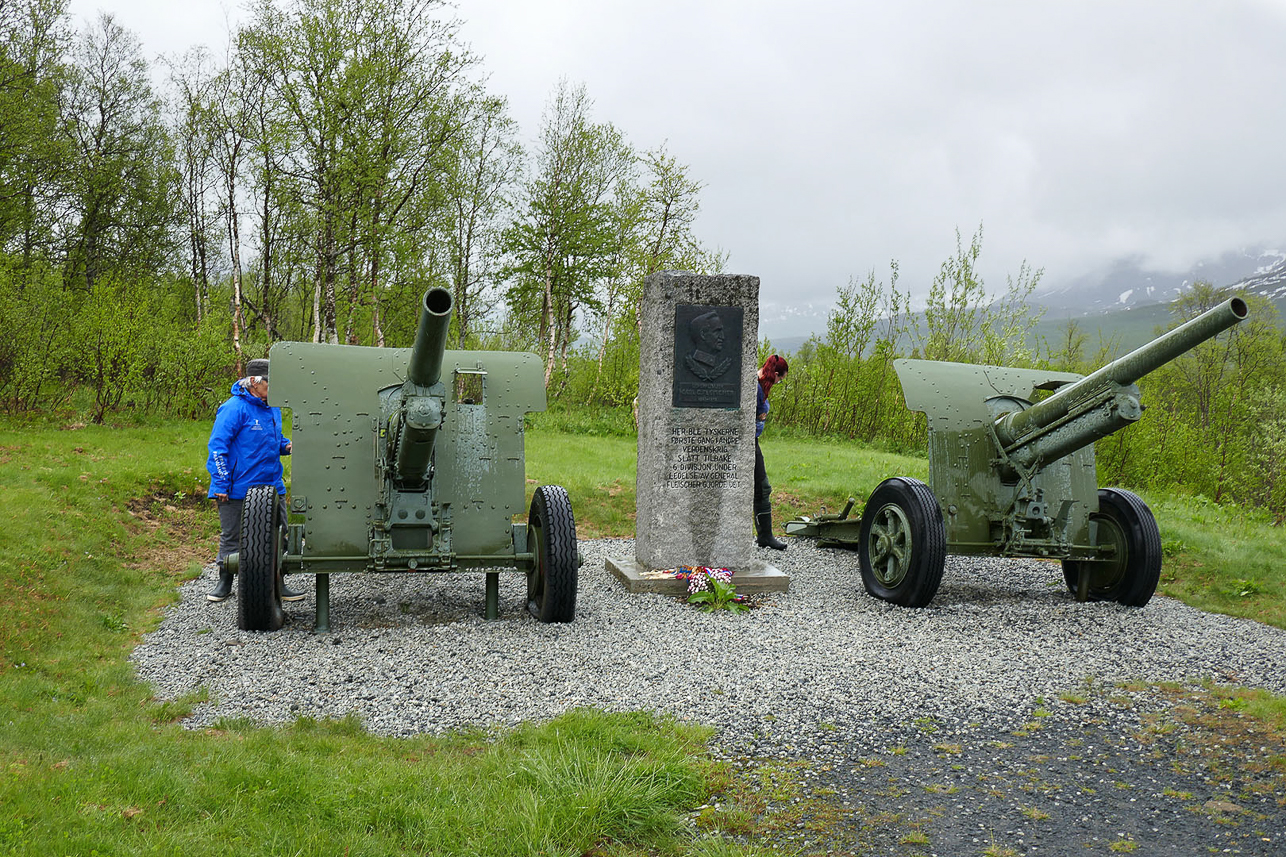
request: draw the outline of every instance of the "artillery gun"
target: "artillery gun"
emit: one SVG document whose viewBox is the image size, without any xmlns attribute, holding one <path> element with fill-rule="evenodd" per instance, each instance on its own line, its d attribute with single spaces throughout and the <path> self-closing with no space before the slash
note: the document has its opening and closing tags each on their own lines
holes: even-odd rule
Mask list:
<svg viewBox="0 0 1286 857">
<path fill-rule="evenodd" d="M 283 573 L 316 575 L 316 630 L 330 630 L 329 575 L 338 572 L 394 573 L 484 571 L 486 618 L 495 619 L 498 612 L 499 573 L 506 571 L 526 574 L 528 610 L 542 622 L 568 622 L 574 618 L 579 560 L 573 511 L 565 489 L 554 485 L 535 488 L 526 524 L 513 523 L 525 500 L 524 415 L 546 409 L 542 366 L 537 356 L 522 353 L 444 350 L 453 300 L 449 291 L 434 287 L 423 295 L 414 347 L 407 350 L 280 341 L 271 350 L 271 404 L 292 410 L 292 481 L 287 521 L 281 521 L 276 490 L 269 485 L 251 489 L 245 498 L 240 551 L 227 559 L 227 567 L 238 574 L 238 624 L 246 630 L 276 630 L 282 626 L 281 577 Z"/>
<path fill-rule="evenodd" d="M 910 608 L 928 605 L 939 588 L 947 554 L 1060 559 L 1067 589 L 1080 601 L 1105 600 L 1143 607 L 1155 592 L 1161 567 L 1161 541 L 1155 517 L 1139 497 L 1121 488 L 1097 488 L 1093 442 L 1139 420 L 1143 412 L 1137 380 L 1244 319 L 1248 309 L 1241 298 L 1233 298 L 1085 377 L 1073 373 L 905 359 L 894 361 L 908 407 L 927 415 L 930 483 L 900 476 L 882 481 L 867 500 L 860 518 L 850 518 L 853 498 L 840 514 L 788 521 L 786 534 L 814 538 L 832 546 L 857 547 L 864 587 L 873 596 Z M 1041 391 L 1053 394 L 1036 402 Z"/>
</svg>

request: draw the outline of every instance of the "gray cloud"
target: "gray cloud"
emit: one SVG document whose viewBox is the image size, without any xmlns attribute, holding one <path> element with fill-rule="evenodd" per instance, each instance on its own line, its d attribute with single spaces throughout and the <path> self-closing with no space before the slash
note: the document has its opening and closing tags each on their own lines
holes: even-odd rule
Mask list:
<svg viewBox="0 0 1286 857">
<path fill-rule="evenodd" d="M 464 34 L 485 57 L 496 89 L 508 95 L 524 128 L 534 134 L 543 103 L 560 75 L 587 84 L 601 118 L 618 124 L 641 147 L 664 141 L 707 184 L 699 230 L 706 239 L 729 250 L 733 269 L 763 276 L 765 299 L 828 299 L 847 278 L 900 259 L 906 284 L 922 292 L 953 245 L 956 227 L 967 235 L 985 223 L 984 272 L 993 290 L 1026 258 L 1051 280 L 1067 280 L 1126 255 L 1175 270 L 1228 248 L 1286 241 L 1281 141 L 1286 130 L 1286 5 L 1279 2 L 922 2 L 794 3 L 654 2 L 627 12 L 587 0 L 533 4 L 510 0 L 464 0 Z"/>
</svg>

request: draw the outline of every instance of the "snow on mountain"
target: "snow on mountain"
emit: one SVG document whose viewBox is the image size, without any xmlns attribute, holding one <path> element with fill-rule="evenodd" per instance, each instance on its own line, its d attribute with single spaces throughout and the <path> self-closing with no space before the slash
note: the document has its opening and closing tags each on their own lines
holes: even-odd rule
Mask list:
<svg viewBox="0 0 1286 857">
<path fill-rule="evenodd" d="M 1226 253 L 1216 259 L 1199 262 L 1186 272 L 1166 272 L 1149 269 L 1140 259 L 1123 259 L 1103 270 L 1052 284 L 1033 296 L 1033 302 L 1042 305 L 1055 317 L 1084 317 L 1110 310 L 1127 309 L 1140 306 L 1168 303 L 1197 281 L 1207 281 L 1218 287 L 1233 286 L 1273 299 L 1286 298 L 1286 253 L 1276 249 L 1269 250 L 1256 248 Z"/>
</svg>

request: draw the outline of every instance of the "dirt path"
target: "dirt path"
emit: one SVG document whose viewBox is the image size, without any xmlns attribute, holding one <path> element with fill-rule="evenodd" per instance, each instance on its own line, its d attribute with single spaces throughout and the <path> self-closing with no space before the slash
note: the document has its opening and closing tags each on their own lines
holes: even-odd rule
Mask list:
<svg viewBox="0 0 1286 857">
<path fill-rule="evenodd" d="M 1022 855 L 1201 855 L 1205 854 L 1286 855 L 1286 732 L 1248 714 L 1246 701 L 1219 688 L 1154 686 L 1093 690 L 1082 696 L 1069 694 L 1040 707 L 1020 730 L 994 734 L 981 730 L 953 737 L 929 720 L 857 754 L 835 742 L 797 759 L 733 760 L 735 774 L 719 803 L 702 811 L 698 822 L 794 853 L 1006 857 Z"/>
</svg>

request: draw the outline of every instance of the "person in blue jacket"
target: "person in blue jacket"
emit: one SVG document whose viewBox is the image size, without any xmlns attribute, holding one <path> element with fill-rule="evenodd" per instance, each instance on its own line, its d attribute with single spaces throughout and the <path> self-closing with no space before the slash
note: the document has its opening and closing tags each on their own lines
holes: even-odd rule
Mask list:
<svg viewBox="0 0 1286 857">
<path fill-rule="evenodd" d="M 238 550 L 244 497 L 250 488 L 261 485 L 275 486 L 280 496 L 280 520 L 286 521 L 284 481 L 281 457 L 291 453 L 291 441 L 283 436 L 281 409 L 267 405 L 269 360 L 261 358 L 249 361 L 247 368 L 248 376 L 233 383 L 230 397 L 218 409 L 208 444 L 207 468 L 211 479 L 208 496 L 216 501 L 221 527 L 217 559 L 220 579 L 214 589 L 207 594 L 207 600 L 219 603 L 231 595 L 233 575 L 224 569 L 224 558 Z M 303 599 L 303 593 L 290 590 L 283 583 L 282 598 L 288 602 Z"/>
</svg>

